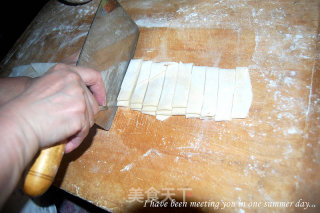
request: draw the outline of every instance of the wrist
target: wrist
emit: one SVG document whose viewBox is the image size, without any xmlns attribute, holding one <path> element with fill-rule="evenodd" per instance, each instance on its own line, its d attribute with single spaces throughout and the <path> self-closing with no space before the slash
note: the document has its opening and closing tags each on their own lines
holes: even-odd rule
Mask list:
<svg viewBox="0 0 320 213">
<path fill-rule="evenodd" d="M 0 108 L 0 119 L 1 127 L 0 134 L 1 144 L 6 147 L 7 154 L 8 158 L 17 163 L 17 164 L 22 171 L 31 160 L 39 149 L 39 142 L 34 132 L 25 119 L 17 113 L 17 108 L 9 103 Z"/>
<path fill-rule="evenodd" d="M 28 77 L 16 77 L 12 78 L 0 78 L 0 97 L 1 97 L 0 101 L 0 105 L 2 105 L 8 102 L 16 97 L 26 90 L 30 85 L 32 80 L 32 78 Z"/>
<path fill-rule="evenodd" d="M 23 171 L 27 165 L 31 161 L 33 157 L 36 153 L 39 147 L 36 142 L 30 134 L 26 134 L 27 129 L 23 127 L 24 124 L 15 117 L 17 117 L 13 112 L 14 110 L 7 103 L 0 108 L 0 142 L 1 146 L 0 151 L 0 187 L 2 190 L 0 197 L 0 208 L 12 191 L 16 186 L 20 178 Z"/>
</svg>

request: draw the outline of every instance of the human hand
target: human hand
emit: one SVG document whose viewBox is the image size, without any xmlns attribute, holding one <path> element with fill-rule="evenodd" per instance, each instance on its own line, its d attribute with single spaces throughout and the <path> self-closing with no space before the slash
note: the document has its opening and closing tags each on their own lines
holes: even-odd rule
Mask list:
<svg viewBox="0 0 320 213">
<path fill-rule="evenodd" d="M 32 80 L 27 90 L 4 106 L 5 110 L 9 113 L 14 121 L 18 123 L 25 138 L 31 140 L 35 140 L 40 148 L 51 146 L 58 142 L 69 138 L 64 151 L 70 152 L 79 146 L 88 133 L 90 128 L 94 123 L 94 116 L 98 111 L 98 105 L 105 105 L 106 95 L 100 73 L 88 68 L 79 67 L 62 64 L 57 64 L 48 71 L 44 76 Z"/>
</svg>

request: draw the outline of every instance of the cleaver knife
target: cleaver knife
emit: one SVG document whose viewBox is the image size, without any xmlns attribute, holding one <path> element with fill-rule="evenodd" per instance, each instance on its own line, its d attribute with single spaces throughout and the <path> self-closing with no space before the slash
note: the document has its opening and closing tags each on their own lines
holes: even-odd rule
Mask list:
<svg viewBox="0 0 320 213">
<path fill-rule="evenodd" d="M 121 86 L 124 77 L 129 63 L 134 54 L 139 34 L 139 30 L 137 26 L 123 9 L 119 3 L 115 0 L 101 0 L 83 46 L 78 60 L 77 65 L 91 68 L 100 71 L 105 85 L 106 93 L 106 107 L 100 107 L 99 111 L 95 117 L 95 124 L 104 129 L 109 130 L 117 110 L 117 99 Z M 27 173 L 23 185 L 23 189 L 25 193 L 33 197 L 42 195 L 51 185 L 57 172 L 64 153 L 64 149 L 65 143 L 42 150 Z"/>
<path fill-rule="evenodd" d="M 126 13 L 117 1 L 113 0 L 102 0 L 98 8 L 92 24 L 84 44 L 78 60 L 77 65 L 92 68 L 101 72 L 107 93 L 106 100 L 107 105 L 106 109 L 100 111 L 96 116 L 95 123 L 104 129 L 109 130 L 117 110 L 117 99 L 123 79 L 130 61 L 133 56 L 138 38 L 139 30 L 137 26 Z"/>
</svg>

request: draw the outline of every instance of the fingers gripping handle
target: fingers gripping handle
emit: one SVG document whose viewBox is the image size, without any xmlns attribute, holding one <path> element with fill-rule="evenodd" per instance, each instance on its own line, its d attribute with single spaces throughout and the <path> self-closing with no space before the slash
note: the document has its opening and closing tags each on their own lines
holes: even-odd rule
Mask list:
<svg viewBox="0 0 320 213">
<path fill-rule="evenodd" d="M 34 197 L 39 196 L 46 192 L 51 185 L 55 177 L 58 170 L 64 153 L 65 143 L 52 147 L 47 148 L 42 150 L 37 158 L 29 170 L 26 176 L 24 181 L 23 188 L 24 192 L 30 196 Z"/>
<path fill-rule="evenodd" d="M 47 148 L 42 150 L 27 173 L 23 185 L 23 189 L 26 194 L 33 197 L 36 197 L 41 195 L 47 191 L 53 182 L 60 165 L 64 152 L 66 141 L 59 145 L 52 147 Z M 100 118 L 102 114 L 98 114 L 95 118 L 95 123 L 100 126 L 100 123 L 104 123 L 104 120 Z M 99 106 L 99 111 L 104 112 L 109 108 L 104 106 Z M 102 128 L 106 128 L 103 126 L 102 124 Z M 100 122 L 98 121 L 103 120 Z"/>
</svg>

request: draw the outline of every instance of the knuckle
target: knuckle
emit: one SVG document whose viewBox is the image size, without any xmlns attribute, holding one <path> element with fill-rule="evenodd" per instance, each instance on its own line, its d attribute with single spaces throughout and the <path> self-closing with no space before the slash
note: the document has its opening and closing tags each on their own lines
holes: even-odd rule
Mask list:
<svg viewBox="0 0 320 213">
<path fill-rule="evenodd" d="M 50 69 L 55 70 L 65 70 L 67 67 L 67 65 L 60 63 L 59 63 L 55 65 Z"/>
<path fill-rule="evenodd" d="M 68 72 L 65 77 L 68 81 L 72 82 L 73 81 L 81 81 L 81 79 L 80 75 L 74 72 Z"/>
<path fill-rule="evenodd" d="M 77 114 L 84 115 L 87 110 L 87 108 L 86 104 L 84 100 L 80 101 L 79 100 L 76 106 L 76 109 L 75 110 Z"/>
<path fill-rule="evenodd" d="M 72 121 L 72 127 L 71 128 L 73 133 L 76 133 L 82 130 L 82 123 L 79 118 L 77 121 L 76 119 L 73 123 Z"/>
<path fill-rule="evenodd" d="M 71 89 L 70 94 L 76 97 L 78 97 L 82 99 L 83 99 L 83 97 L 85 93 L 84 89 L 79 85 L 80 86 L 76 85 L 78 86 L 73 86 Z M 80 101 L 82 101 L 81 99 Z"/>
<path fill-rule="evenodd" d="M 72 128 L 74 132 L 75 133 L 79 132 L 83 130 L 86 124 L 85 123 L 85 118 L 84 120 L 85 116 L 84 115 L 78 112 L 76 112 L 76 116 L 73 116 L 72 127 Z"/>
</svg>

